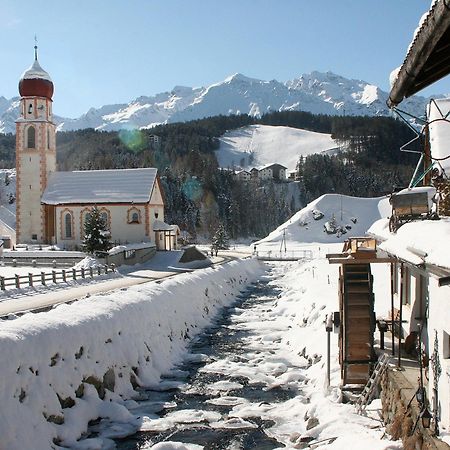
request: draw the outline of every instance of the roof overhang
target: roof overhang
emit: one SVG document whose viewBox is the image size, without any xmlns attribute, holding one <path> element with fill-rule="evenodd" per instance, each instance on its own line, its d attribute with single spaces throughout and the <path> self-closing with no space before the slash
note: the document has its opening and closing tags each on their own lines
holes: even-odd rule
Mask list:
<svg viewBox="0 0 450 450">
<path fill-rule="evenodd" d="M 418 31 L 412 43 L 391 90 L 387 103 L 390 108 L 397 106 L 403 99 L 409 97 L 442 78 L 450 73 L 450 0 L 437 0 L 428 13 L 421 27 Z"/>
</svg>

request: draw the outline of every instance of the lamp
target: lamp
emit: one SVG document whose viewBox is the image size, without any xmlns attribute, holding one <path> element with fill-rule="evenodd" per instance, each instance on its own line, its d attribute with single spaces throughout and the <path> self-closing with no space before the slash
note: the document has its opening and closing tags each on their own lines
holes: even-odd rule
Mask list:
<svg viewBox="0 0 450 450">
<path fill-rule="evenodd" d="M 430 426 L 432 416 L 428 409 L 428 408 L 425 407 L 420 414 L 420 417 L 422 422 L 422 426 L 427 429 L 431 427 Z"/>
</svg>

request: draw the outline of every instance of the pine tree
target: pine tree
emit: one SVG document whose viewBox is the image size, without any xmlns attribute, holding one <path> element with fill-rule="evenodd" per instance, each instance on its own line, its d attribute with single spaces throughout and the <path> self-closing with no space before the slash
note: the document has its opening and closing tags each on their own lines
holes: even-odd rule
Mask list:
<svg viewBox="0 0 450 450">
<path fill-rule="evenodd" d="M 223 224 L 220 224 L 217 229 L 212 239 L 212 247 L 213 249 L 216 253 L 217 255 L 217 250 L 222 249 L 228 249 L 229 247 L 228 236 Z"/>
<path fill-rule="evenodd" d="M 83 248 L 86 253 L 92 254 L 97 251 L 107 251 L 110 247 L 110 234 L 108 230 L 106 220 L 102 216 L 97 208 L 95 206 L 87 216 L 84 225 L 84 233 Z"/>
</svg>

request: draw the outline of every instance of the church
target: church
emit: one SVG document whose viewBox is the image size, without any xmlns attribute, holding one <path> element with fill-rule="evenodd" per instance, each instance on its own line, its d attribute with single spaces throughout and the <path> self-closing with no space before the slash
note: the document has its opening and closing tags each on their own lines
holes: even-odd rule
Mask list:
<svg viewBox="0 0 450 450">
<path fill-rule="evenodd" d="M 83 241 L 85 220 L 95 206 L 105 220 L 113 243 L 122 243 L 152 242 L 160 250 L 175 249 L 179 228 L 164 223 L 164 200 L 156 168 L 100 170 L 61 172 L 56 170 L 56 127 L 53 122 L 52 101 L 54 86 L 49 74 L 38 63 L 37 47 L 35 47 L 35 59 L 31 67 L 24 72 L 19 82 L 20 104 L 20 116 L 16 121 L 16 244 L 51 244 L 66 249 L 74 249 L 80 247 Z"/>
</svg>

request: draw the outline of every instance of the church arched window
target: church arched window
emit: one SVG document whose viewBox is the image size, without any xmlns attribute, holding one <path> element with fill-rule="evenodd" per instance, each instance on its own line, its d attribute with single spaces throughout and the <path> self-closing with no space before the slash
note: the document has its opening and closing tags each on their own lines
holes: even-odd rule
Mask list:
<svg viewBox="0 0 450 450">
<path fill-rule="evenodd" d="M 104 208 L 102 208 L 99 212 L 101 217 L 106 225 L 106 229 L 109 230 L 111 225 L 110 222 L 110 213 L 108 209 Z"/>
<path fill-rule="evenodd" d="M 47 149 L 50 149 L 50 131 L 51 130 L 47 129 Z"/>
<path fill-rule="evenodd" d="M 72 216 L 70 212 L 67 212 L 64 216 L 64 222 L 65 238 L 72 238 Z"/>
<path fill-rule="evenodd" d="M 31 126 L 27 128 L 27 148 L 35 148 L 36 138 L 36 131 L 34 127 L 32 126 Z"/>
</svg>

